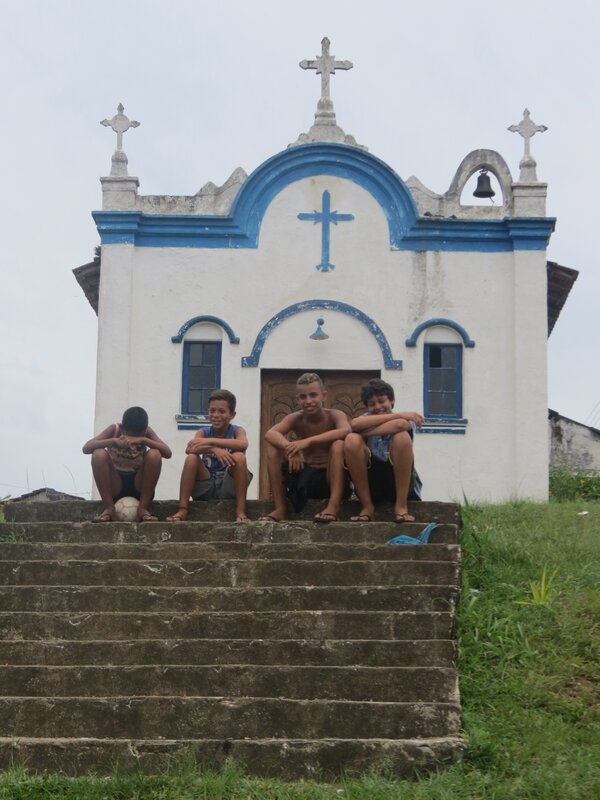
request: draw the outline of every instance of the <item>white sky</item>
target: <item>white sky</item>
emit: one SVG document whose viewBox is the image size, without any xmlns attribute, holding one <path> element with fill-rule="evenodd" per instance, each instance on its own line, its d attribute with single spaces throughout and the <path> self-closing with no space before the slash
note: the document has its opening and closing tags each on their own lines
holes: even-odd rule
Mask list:
<svg viewBox="0 0 600 800">
<path fill-rule="evenodd" d="M 47 486 L 88 497 L 92 483 L 88 457 L 81 455 L 81 444 L 92 436 L 95 381 L 96 318 L 70 270 L 91 260 L 98 237 L 90 212 L 101 207 L 100 176 L 108 174 L 116 135 L 98 123 L 123 103 L 126 115 L 143 123 L 123 137 L 131 175 L 139 176 L 141 194 L 193 194 L 209 180 L 221 185 L 237 165 L 250 172 L 311 126 L 321 83 L 314 73 L 301 71 L 297 62 L 317 56 L 323 35 L 331 39 L 331 54 L 354 62 L 354 69 L 331 77 L 338 124 L 405 179 L 413 174 L 438 194 L 446 191 L 462 158 L 480 146 L 500 151 L 516 179 L 524 140 L 507 130 L 529 107 L 533 121 L 550 129 L 531 140 L 540 180 L 548 182 L 547 214 L 558 218 L 547 257 L 581 273 L 549 341 L 549 406 L 578 421 L 600 423 L 600 375 L 597 339 L 600 275 L 596 251 L 600 174 L 597 146 L 600 129 L 600 5 L 594 0 L 487 0 L 368 0 L 246 0 L 51 0 L 0 0 L 0 299 L 0 498 Z"/>
</svg>

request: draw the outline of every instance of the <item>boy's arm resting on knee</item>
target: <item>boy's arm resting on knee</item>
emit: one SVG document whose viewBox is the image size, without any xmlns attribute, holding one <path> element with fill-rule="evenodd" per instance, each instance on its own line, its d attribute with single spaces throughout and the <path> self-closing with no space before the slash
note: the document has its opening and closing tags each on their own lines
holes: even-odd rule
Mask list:
<svg viewBox="0 0 600 800">
<path fill-rule="evenodd" d="M 264 438 L 271 445 L 280 450 L 285 450 L 289 442 L 286 435 L 295 430 L 297 422 L 299 418 L 299 412 L 293 412 L 285 417 L 278 423 L 270 428 L 266 433 Z"/>
<path fill-rule="evenodd" d="M 96 436 L 89 440 L 83 445 L 82 452 L 85 454 L 90 454 L 99 449 L 103 449 L 112 444 L 116 444 L 117 438 L 116 440 L 117 424 L 112 424 Z"/>
<path fill-rule="evenodd" d="M 158 436 L 149 426 L 143 439 L 145 443 L 149 448 L 158 450 L 161 454 L 163 458 L 167 459 L 171 458 L 172 454 L 171 448 L 163 441 Z"/>
<path fill-rule="evenodd" d="M 246 430 L 238 426 L 235 432 L 233 439 L 227 439 L 223 437 L 205 437 L 203 440 L 203 445 L 205 445 L 207 449 L 204 453 L 213 448 L 225 448 L 233 452 L 245 452 L 248 447 L 248 442 Z"/>
<path fill-rule="evenodd" d="M 330 412 L 335 423 L 335 426 L 329 430 L 319 434 L 290 442 L 286 444 L 286 452 L 288 456 L 309 448 L 310 446 L 319 444 L 323 445 L 332 444 L 336 441 L 345 439 L 351 429 L 347 416 L 341 411 L 330 409 Z"/>
<path fill-rule="evenodd" d="M 423 417 L 417 412 L 392 412 L 387 414 L 372 414 L 362 415 L 351 420 L 352 431 L 358 433 L 371 435 L 380 433 L 378 429 L 381 425 L 398 421 L 404 421 L 409 424 L 398 429 L 401 430 L 410 430 L 412 421 L 418 426 L 416 427 L 421 427 L 424 421 Z"/>
<path fill-rule="evenodd" d="M 385 435 L 394 434 L 402 432 L 410 432 L 412 429 L 412 423 L 404 419 L 400 418 L 395 420 L 391 420 L 379 424 L 374 427 L 368 429 L 361 432 L 362 436 L 366 438 L 373 435 Z"/>
</svg>

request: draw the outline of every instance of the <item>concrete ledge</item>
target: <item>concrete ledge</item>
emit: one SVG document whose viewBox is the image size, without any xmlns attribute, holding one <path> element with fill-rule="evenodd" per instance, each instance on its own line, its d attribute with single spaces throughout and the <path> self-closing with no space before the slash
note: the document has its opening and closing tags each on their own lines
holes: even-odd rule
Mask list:
<svg viewBox="0 0 600 800">
<path fill-rule="evenodd" d="M 70 775 L 79 775 L 86 772 L 114 773 L 115 765 L 127 770 L 157 771 L 170 765 L 178 758 L 191 758 L 199 764 L 217 768 L 228 758 L 235 758 L 249 774 L 292 779 L 332 779 L 374 771 L 404 777 L 412 777 L 417 772 L 430 771 L 461 759 L 466 745 L 461 737 L 392 740 L 380 738 L 355 740 L 341 739 L 313 740 L 291 739 L 219 740 L 215 739 L 149 740 L 130 739 L 0 738 L 0 768 L 5 769 L 15 764 L 34 765 L 38 771 L 62 771 Z"/>
<path fill-rule="evenodd" d="M 12 501 L 4 505 L 5 520 L 19 522 L 52 521 L 81 522 L 92 519 L 101 508 L 100 503 L 88 501 L 65 501 L 26 503 Z M 409 503 L 410 510 L 420 522 L 430 522 L 434 521 L 460 525 L 460 506 L 452 503 L 424 502 Z M 190 521 L 222 521 L 235 519 L 235 501 L 210 502 L 193 502 L 190 506 Z M 312 521 L 315 514 L 323 508 L 325 501 L 314 501 L 310 500 L 301 514 L 295 514 L 290 510 L 289 516 L 290 520 Z M 163 520 L 177 510 L 177 501 L 157 501 L 152 505 L 153 512 Z M 249 501 L 249 518 L 255 519 L 271 510 L 272 504 L 267 501 Z M 357 501 L 348 501 L 343 504 L 341 518 L 345 521 L 361 510 Z M 394 521 L 392 504 L 381 504 L 377 509 L 377 519 L 383 521 Z"/>
<path fill-rule="evenodd" d="M 130 639 L 113 641 L 99 640 L 80 641 L 74 640 L 41 641 L 37 640 L 0 641 L 0 662 L 15 665 L 56 665 L 60 666 L 109 664 L 135 666 L 141 664 L 177 665 L 182 664 L 287 664 L 326 666 L 360 665 L 365 666 L 395 666 L 454 667 L 456 658 L 456 643 L 449 639 L 384 640 L 288 639 Z"/>
</svg>

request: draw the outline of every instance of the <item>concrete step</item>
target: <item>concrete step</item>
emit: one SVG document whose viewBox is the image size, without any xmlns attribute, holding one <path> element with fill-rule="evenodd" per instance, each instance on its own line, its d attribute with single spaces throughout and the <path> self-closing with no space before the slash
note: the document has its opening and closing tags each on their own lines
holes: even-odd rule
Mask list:
<svg viewBox="0 0 600 800">
<path fill-rule="evenodd" d="M 140 638 L 195 638 L 342 639 L 380 639 L 453 638 L 453 616 L 452 612 L 336 611 L 320 611 L 262 612 L 237 612 L 163 613 L 157 612 L 115 613 L 93 612 L 75 613 L 53 612 L 0 612 L 0 638 L 9 640 L 30 639 L 99 639 L 114 640 L 131 638 L 133 634 Z"/>
<path fill-rule="evenodd" d="M 175 586 L 212 586 L 235 587 L 239 586 L 330 585 L 360 587 L 364 586 L 405 584 L 458 585 L 460 566 L 458 561 L 393 560 L 375 561 L 300 561 L 289 559 L 251 560 L 188 560 L 166 561 L 162 560 L 134 560 L 88 561 L 0 561 L 0 586 L 19 585 L 72 585 Z M 405 549 L 398 546 L 398 552 Z"/>
<path fill-rule="evenodd" d="M 450 561 L 459 558 L 459 545 L 440 544 L 414 545 L 374 545 L 337 543 L 275 543 L 233 542 L 163 542 L 150 544 L 140 543 L 67 543 L 4 543 L 0 544 L 0 559 L 10 561 L 67 561 L 150 560 L 173 561 L 185 560 L 260 559 L 289 559 L 309 561 L 368 561 L 405 560 Z"/>
<path fill-rule="evenodd" d="M 100 503 L 86 501 L 26 502 L 7 502 L 4 507 L 5 519 L 10 522 L 64 521 L 71 522 L 82 522 L 91 520 L 101 509 Z M 461 525 L 460 506 L 452 503 L 426 502 L 409 503 L 409 509 L 419 522 L 425 523 L 433 521 Z M 198 502 L 190 504 L 190 519 L 194 521 L 235 521 L 235 501 L 220 501 L 218 502 Z M 313 516 L 325 506 L 325 501 L 308 501 L 305 508 L 300 514 L 289 513 L 291 521 L 312 521 Z M 153 502 L 153 512 L 162 520 L 176 511 L 178 503 L 174 500 Z M 269 501 L 248 501 L 248 511 L 250 518 L 256 520 L 259 516 L 270 512 L 272 505 Z M 343 502 L 340 516 L 344 521 L 360 512 L 360 504 L 356 501 Z M 377 509 L 377 520 L 392 522 L 394 517 L 392 504 L 381 504 Z"/>
<path fill-rule="evenodd" d="M 203 611 L 207 610 L 220 611 L 321 610 L 365 611 L 369 610 L 424 611 L 446 611 L 455 607 L 458 596 L 458 586 L 421 585 L 417 586 L 369 586 L 350 593 L 348 587 L 332 586 L 281 586 L 262 588 L 191 587 L 81 586 L 28 586 L 0 586 L 0 609 L 7 611 L 119 612 L 153 611 L 168 612 Z"/>
<path fill-rule="evenodd" d="M 397 702 L 401 696 L 402 702 L 458 702 L 458 691 L 456 675 L 453 669 L 414 667 L 397 667 L 245 665 L 137 665 L 133 666 L 75 666 L 69 667 L 47 666 L 6 666 L 0 674 L 0 695 L 23 697 L 132 697 L 142 695 L 162 696 L 255 697 L 319 700 Z"/>
<path fill-rule="evenodd" d="M 232 522 L 206 521 L 195 521 L 180 523 L 93 523 L 89 522 L 67 523 L 62 521 L 34 522 L 0 522 L 0 543 L 25 542 L 123 543 L 194 542 L 251 542 L 256 544 L 268 542 L 302 544 L 310 543 L 383 544 L 400 532 L 415 537 L 425 528 L 424 523 L 407 523 L 397 525 L 390 521 L 386 522 L 358 523 L 339 522 L 326 525 L 298 520 L 279 524 L 265 523 L 236 524 Z M 433 530 L 429 540 L 430 544 L 458 544 L 458 525 L 443 523 Z"/>
<path fill-rule="evenodd" d="M 25 759 L 34 769 L 112 771 L 115 763 L 149 769 L 164 767 L 175 754 L 185 751 L 214 766 L 233 755 L 253 773 L 308 778 L 383 767 L 408 776 L 416 769 L 435 769 L 444 760 L 455 760 L 462 752 L 454 622 L 460 575 L 460 509 L 452 504 L 417 503 L 410 506 L 419 521 L 396 526 L 391 505 L 377 510 L 377 523 L 350 523 L 348 518 L 359 510 L 357 503 L 344 503 L 340 522 L 319 526 L 311 518 L 325 503 L 315 502 L 285 523 L 234 524 L 234 503 L 195 503 L 188 523 L 91 524 L 98 503 L 9 504 L 0 532 L 0 664 L 7 665 L 0 673 L 0 767 Z M 388 539 L 401 533 L 416 537 L 428 521 L 440 522 L 427 545 L 386 546 Z M 252 518 L 271 510 L 268 502 L 252 502 L 248 508 Z M 154 511 L 163 518 L 177 507 L 175 501 L 154 504 Z"/>
<path fill-rule="evenodd" d="M 387 640 L 365 639 L 234 639 L 134 639 L 130 637 L 118 640 L 24 640 L 0 641 L 0 663 L 16 665 L 111 665 L 248 664 L 296 664 L 300 666 L 390 666 L 455 667 L 456 645 L 452 639 L 409 639 Z"/>
<path fill-rule="evenodd" d="M 401 739 L 364 739 L 332 738 L 324 739 L 276 738 L 252 739 L 228 738 L 168 740 L 164 739 L 32 738 L 0 738 L 0 768 L 7 769 L 15 763 L 35 764 L 39 770 L 53 771 L 60 770 L 69 775 L 78 775 L 90 771 L 112 774 L 116 763 L 126 769 L 139 769 L 152 773 L 169 766 L 178 755 L 192 756 L 198 763 L 219 767 L 229 757 L 233 757 L 251 773 L 288 779 L 331 779 L 367 773 L 374 770 L 407 778 L 415 774 L 437 769 L 459 758 L 464 748 L 464 741 L 458 736 L 437 738 Z"/>
<path fill-rule="evenodd" d="M 458 736 L 460 728 L 460 708 L 457 703 L 363 702 L 323 700 L 293 700 L 280 698 L 224 697 L 137 696 L 121 698 L 66 698 L 60 697 L 44 698 L 16 697 L 0 698 L 0 715 L 4 736 L 123 738 L 229 738 L 234 731 L 237 738 L 269 738 L 310 739 L 346 738 L 350 739 L 381 738 L 399 739 L 421 737 Z"/>
</svg>

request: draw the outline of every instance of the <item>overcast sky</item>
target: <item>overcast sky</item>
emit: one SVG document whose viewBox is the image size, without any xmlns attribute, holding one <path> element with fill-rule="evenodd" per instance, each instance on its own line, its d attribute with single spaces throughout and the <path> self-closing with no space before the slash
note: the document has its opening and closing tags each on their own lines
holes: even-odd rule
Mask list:
<svg viewBox="0 0 600 800">
<path fill-rule="evenodd" d="M 123 136 L 131 174 L 139 177 L 141 194 L 194 194 L 209 180 L 221 185 L 238 165 L 250 173 L 263 161 L 286 147 L 311 126 L 321 83 L 314 73 L 301 71 L 297 62 L 317 56 L 323 35 L 330 37 L 332 55 L 353 61 L 355 69 L 332 76 L 332 93 L 339 125 L 406 179 L 414 174 L 435 193 L 446 191 L 463 156 L 480 146 L 501 152 L 516 180 L 524 141 L 506 128 L 520 121 L 525 106 L 548 131 L 533 138 L 531 148 L 538 165 L 538 179 L 548 183 L 547 215 L 558 217 L 547 257 L 581 273 L 549 341 L 549 406 L 578 421 L 600 423 L 600 374 L 597 339 L 600 275 L 597 245 L 600 117 L 600 4 L 591 0 L 501 0 L 431 0 L 422 3 L 405 0 L 246 0 L 101 0 L 0 0 L 0 221 L 1 316 L 0 321 L 0 498 L 47 486 L 88 497 L 92 486 L 89 459 L 81 454 L 81 444 L 93 435 L 97 319 L 70 270 L 91 260 L 99 240 L 90 212 L 101 207 L 100 175 L 108 175 L 116 134 L 98 123 L 123 103 L 126 115 L 142 124 Z"/>
</svg>

